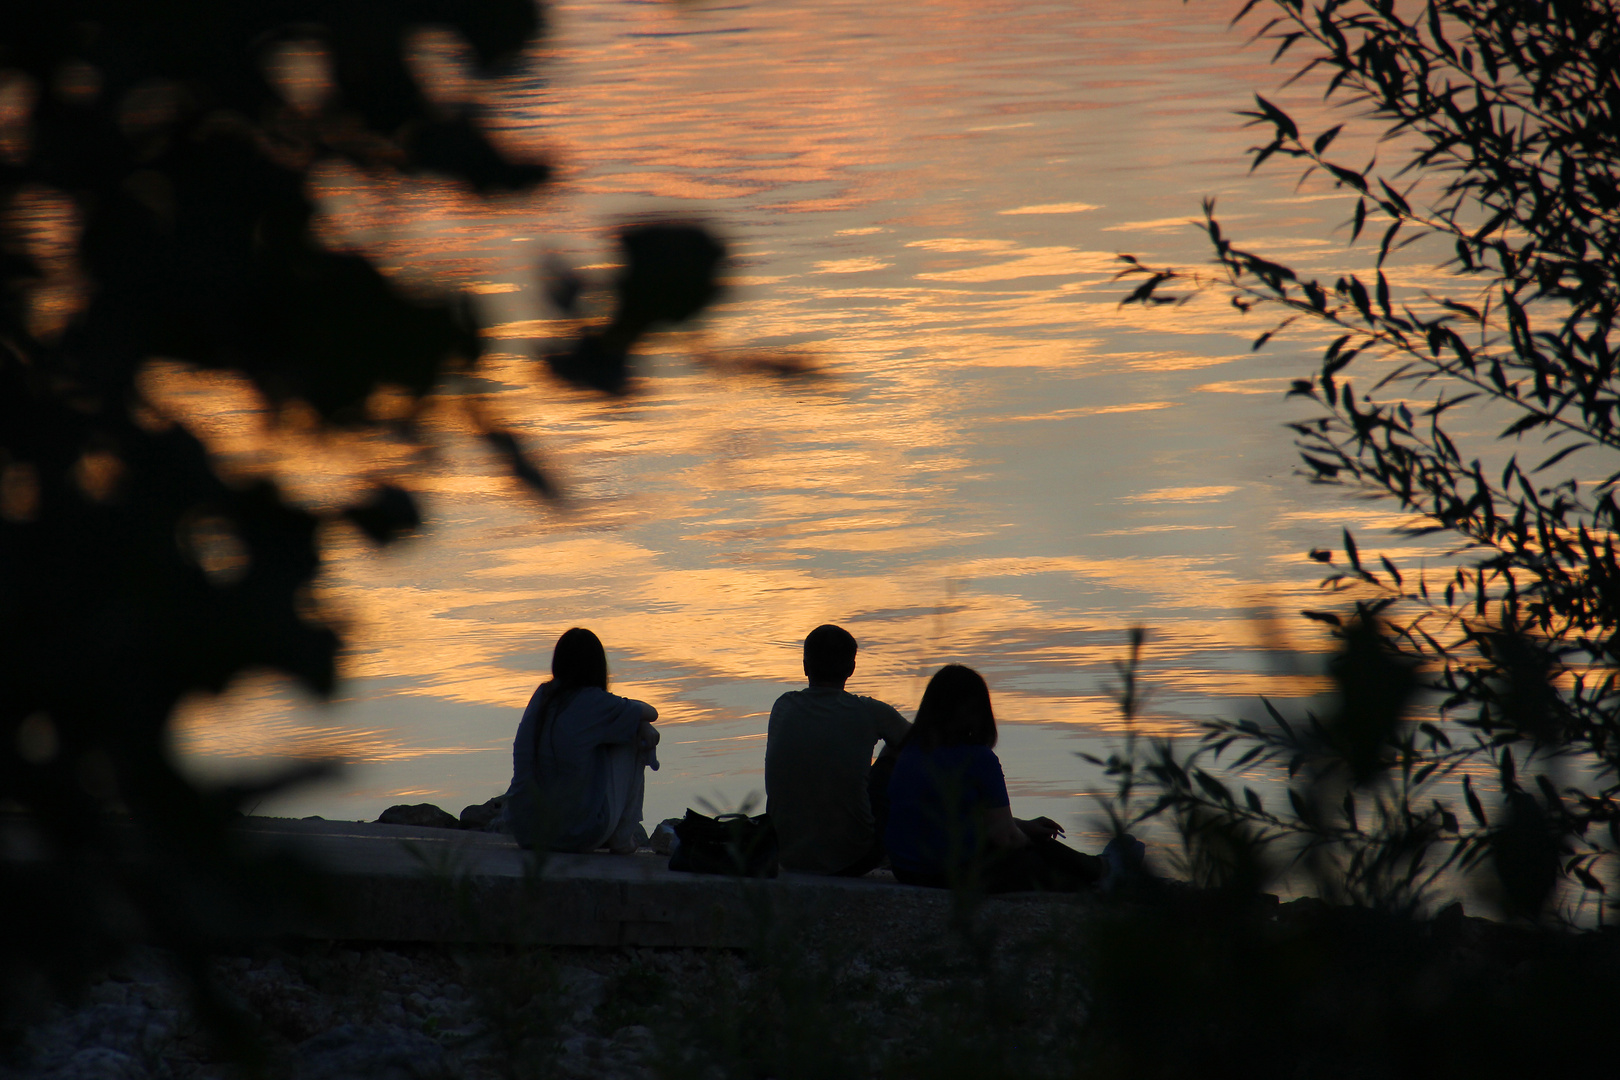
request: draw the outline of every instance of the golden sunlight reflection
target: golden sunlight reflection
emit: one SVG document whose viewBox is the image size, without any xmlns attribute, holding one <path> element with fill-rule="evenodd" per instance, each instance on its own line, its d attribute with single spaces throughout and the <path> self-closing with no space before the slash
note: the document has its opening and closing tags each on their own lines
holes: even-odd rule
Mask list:
<svg viewBox="0 0 1620 1080">
<path fill-rule="evenodd" d="M 1089 0 L 1067 7 L 924 2 L 925 12 L 835 0 L 765 8 L 559 3 L 554 38 L 522 74 L 489 88 L 467 82 L 451 45 L 424 38 L 413 61 L 489 107 L 505 145 L 558 163 L 563 180 L 542 195 L 480 203 L 447 181 L 386 182 L 334 165 L 315 178 L 323 243 L 365 252 L 402 288 L 468 295 L 490 350 L 457 386 L 540 457 L 564 493 L 553 505 L 534 501 L 480 441 L 466 407 L 435 396 L 419 414 L 426 443 L 315 432 L 293 411 L 271 417 L 245 382 L 158 359 L 141 382 L 151 406 L 195 431 L 231 476 L 277 475 L 309 507 L 336 508 L 378 475 L 411 487 L 427 513 L 426 535 L 379 554 L 346 526 L 330 524 L 317 602 L 348 628 L 340 700 L 317 706 L 269 677 L 246 678 L 220 698 L 189 700 L 176 725 L 176 750 L 192 770 L 226 776 L 268 757 L 333 757 L 353 764 L 339 779 L 270 804 L 278 812 L 373 818 L 389 802 L 431 800 L 454 812 L 505 788 L 514 724 L 564 628 L 589 625 L 606 642 L 618 691 L 651 701 L 672 726 L 646 800 L 653 821 L 704 798 L 735 806 L 761 785 L 762 731 L 773 698 L 802 681 L 798 643 L 818 622 L 839 621 L 862 643 L 853 689 L 913 710 L 930 673 L 949 660 L 981 667 L 995 691 L 1006 773 L 1030 811 L 1072 822 L 1104 780 L 1075 756 L 1121 730 L 1109 687 L 1131 626 L 1148 627 L 1146 733 L 1187 734 L 1201 718 L 1252 714 L 1261 694 L 1290 709 L 1322 692 L 1327 633 L 1294 613 L 1332 603 L 1306 553 L 1352 527 L 1368 549 L 1405 523 L 1391 507 L 1304 483 L 1282 424 L 1311 410 L 1282 396 L 1321 345 L 1313 335 L 1249 349 L 1266 323 L 1209 294 L 1167 307 L 1121 306 L 1118 251 L 1185 267 L 1207 260 L 1198 201 L 1218 195 L 1223 217 L 1316 274 L 1355 269 L 1338 227 L 1350 211 L 1327 185 L 1246 172 L 1250 134 L 1231 113 L 1281 80 L 1224 28 L 1229 12 L 1163 0 L 1122 8 Z M 641 355 L 634 394 L 609 401 L 551 380 L 537 354 L 575 330 L 544 298 L 548 260 L 576 267 L 597 306 L 616 265 L 615 224 L 664 215 L 707 217 L 734 250 L 729 294 L 700 330 L 666 335 Z M 318 59 L 293 50 L 288 94 L 320 92 Z M 1422 266 L 1390 273 L 1397 289 L 1419 290 L 1439 277 Z M 1435 552 L 1401 537 L 1400 557 L 1418 562 Z"/>
<path fill-rule="evenodd" d="M 1079 202 L 1049 204 L 1025 206 L 997 211 L 1002 215 L 1062 214 L 1079 213 L 1099 209 L 1097 205 Z"/>
</svg>

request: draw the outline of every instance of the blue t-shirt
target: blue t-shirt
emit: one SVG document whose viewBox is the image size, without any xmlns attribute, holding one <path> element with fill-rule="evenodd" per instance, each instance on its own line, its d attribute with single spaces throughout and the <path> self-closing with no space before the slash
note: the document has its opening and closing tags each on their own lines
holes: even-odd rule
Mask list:
<svg viewBox="0 0 1620 1080">
<path fill-rule="evenodd" d="M 973 744 L 926 749 L 908 745 L 900 754 L 889 784 L 890 807 L 885 839 L 892 866 L 904 871 L 941 875 L 977 855 L 985 842 L 982 817 L 985 810 L 1011 805 L 999 760 L 989 747 Z"/>
</svg>

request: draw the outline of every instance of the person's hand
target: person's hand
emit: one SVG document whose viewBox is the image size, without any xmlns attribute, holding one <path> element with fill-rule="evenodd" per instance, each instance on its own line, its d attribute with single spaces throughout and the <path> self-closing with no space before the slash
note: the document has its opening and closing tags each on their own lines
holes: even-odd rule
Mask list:
<svg viewBox="0 0 1620 1080">
<path fill-rule="evenodd" d="M 641 745 L 648 748 L 656 747 L 660 740 L 660 735 L 657 729 L 650 723 L 643 721 L 640 726 L 639 733 L 639 740 Z"/>
<path fill-rule="evenodd" d="M 1065 834 L 1061 825 L 1049 818 L 1043 816 L 1035 819 L 1017 819 L 1017 824 L 1024 834 L 1033 839 L 1054 839 Z"/>
</svg>

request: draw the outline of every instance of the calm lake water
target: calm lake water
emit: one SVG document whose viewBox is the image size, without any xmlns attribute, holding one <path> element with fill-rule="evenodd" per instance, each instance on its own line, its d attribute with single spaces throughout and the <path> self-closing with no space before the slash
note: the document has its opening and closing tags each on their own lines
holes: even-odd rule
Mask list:
<svg viewBox="0 0 1620 1080">
<path fill-rule="evenodd" d="M 1295 614 L 1321 602 L 1306 551 L 1353 525 L 1374 542 L 1394 519 L 1387 505 L 1354 502 L 1296 477 L 1282 390 L 1313 363 L 1309 338 L 1253 354 L 1248 343 L 1266 324 L 1207 298 L 1180 308 L 1120 308 L 1117 252 L 1189 266 L 1206 259 L 1198 202 L 1218 196 L 1225 220 L 1264 251 L 1319 267 L 1343 257 L 1347 201 L 1280 168 L 1249 177 L 1239 110 L 1288 75 L 1226 24 L 1234 4 L 1139 1 L 703 4 L 605 0 L 557 6 L 552 39 L 517 79 L 480 93 L 497 109 L 503 140 L 555 159 L 564 178 L 541 197 L 478 207 L 447 184 L 377 185 L 337 170 L 321 177 L 330 241 L 367 251 L 412 287 L 468 290 L 477 295 L 492 349 L 465 389 L 545 456 L 567 493 L 555 506 L 529 499 L 472 437 L 464 406 L 448 401 L 434 411 L 435 461 L 390 444 L 275 436 L 301 462 L 297 491 L 313 503 L 341 497 L 363 473 L 410 467 L 432 522 L 421 538 L 379 555 L 351 533 L 334 530 L 321 602 L 347 620 L 349 647 L 339 700 L 321 706 L 267 677 L 186 710 L 177 733 L 186 760 L 209 776 L 260 768 L 266 755 L 333 754 L 351 763 L 339 780 L 286 795 L 259 812 L 370 819 L 392 802 L 434 801 L 453 812 L 505 789 L 513 728 L 563 628 L 588 625 L 607 643 L 617 691 L 655 703 L 664 722 L 663 767 L 647 789 L 649 823 L 704 801 L 730 809 L 761 789 L 765 723 L 773 698 L 798 684 L 802 635 L 823 620 L 843 623 L 861 640 L 854 689 L 913 711 L 929 673 L 948 660 L 970 663 L 988 675 L 1003 724 L 1001 754 L 1017 809 L 1083 828 L 1103 779 L 1073 752 L 1104 750 L 1120 729 L 1108 687 L 1130 626 L 1149 628 L 1147 731 L 1191 732 L 1200 718 L 1257 714 L 1259 693 L 1290 707 L 1317 691 L 1324 639 Z M 546 306 L 537 268 L 549 254 L 606 277 L 615 223 L 653 214 L 705 218 L 725 233 L 735 254 L 730 294 L 699 331 L 662 335 L 646 350 L 635 395 L 608 402 L 550 380 L 533 356 L 565 327 Z M 190 414 L 225 459 L 248 463 L 264 418 L 232 383 L 157 365 L 152 392 Z M 424 58 L 448 96 L 460 92 L 453 54 L 429 48 Z M 790 379 L 758 370 L 760 358 L 805 362 L 812 374 Z"/>
</svg>

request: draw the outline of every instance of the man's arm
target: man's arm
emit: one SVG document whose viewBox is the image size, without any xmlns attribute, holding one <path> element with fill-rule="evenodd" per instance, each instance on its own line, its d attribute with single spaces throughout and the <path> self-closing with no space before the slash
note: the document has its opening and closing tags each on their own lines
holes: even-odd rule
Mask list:
<svg viewBox="0 0 1620 1080">
<path fill-rule="evenodd" d="M 898 754 L 900 746 L 910 733 L 911 725 L 897 710 L 885 703 L 877 702 L 880 707 L 878 721 L 878 734 L 885 744 L 879 758 L 891 758 Z"/>
<path fill-rule="evenodd" d="M 776 737 L 779 730 L 779 717 L 784 711 L 785 693 L 773 703 L 767 726 L 767 738 L 764 757 L 764 780 L 768 806 L 778 771 L 783 767 L 781 741 Z"/>
</svg>

